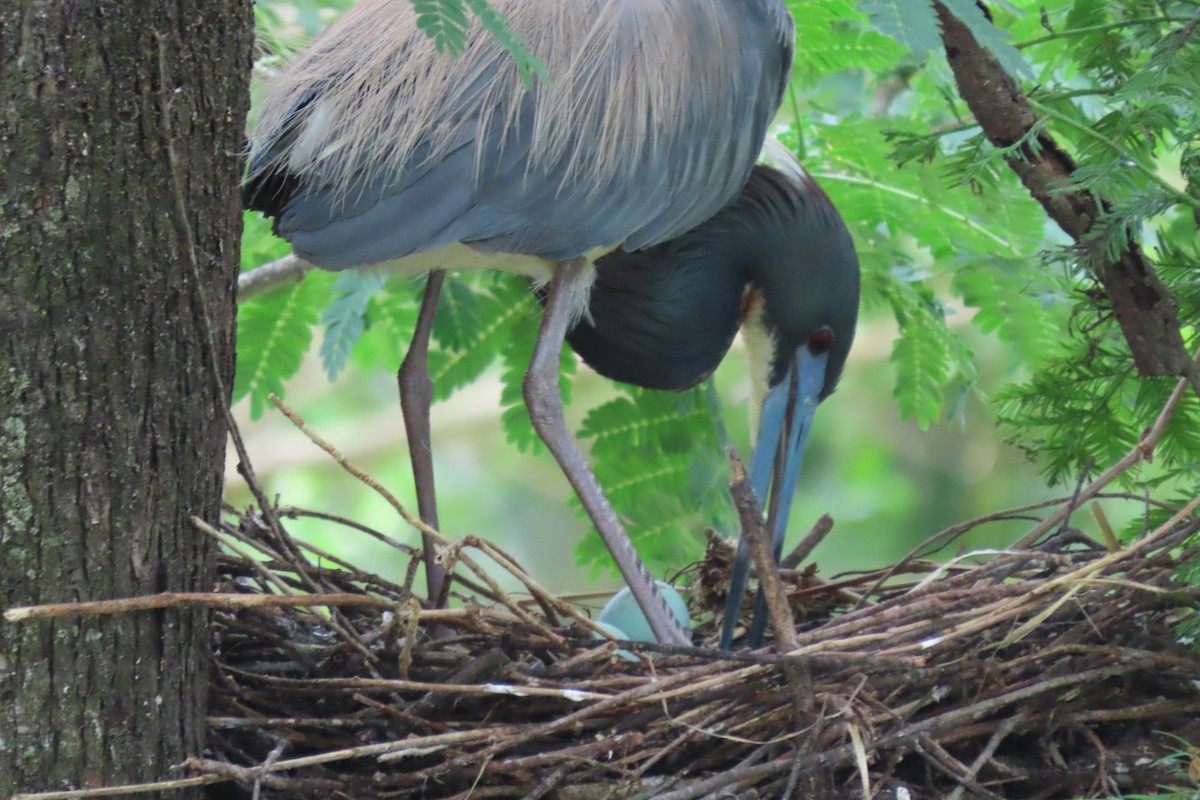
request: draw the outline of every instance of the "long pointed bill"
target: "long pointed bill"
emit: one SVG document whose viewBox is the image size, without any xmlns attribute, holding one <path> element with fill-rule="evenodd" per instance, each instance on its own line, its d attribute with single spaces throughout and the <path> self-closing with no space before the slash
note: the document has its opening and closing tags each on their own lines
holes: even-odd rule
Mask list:
<svg viewBox="0 0 1200 800">
<path fill-rule="evenodd" d="M 766 509 L 766 521 L 772 537 L 772 552 L 776 563 L 780 558 L 792 501 L 807 440 L 825 378 L 827 354 L 814 355 L 806 346 L 801 346 L 794 355 L 789 369 L 783 380 L 768 392 L 762 403 L 758 431 L 749 469 L 749 480 L 761 507 Z M 750 560 L 748 547 L 743 534 L 739 542 L 731 572 L 730 588 L 723 620 L 721 649 L 729 649 L 737 623 L 749 573 Z M 748 639 L 751 648 L 760 646 L 766 621 L 765 598 L 760 590 Z"/>
</svg>

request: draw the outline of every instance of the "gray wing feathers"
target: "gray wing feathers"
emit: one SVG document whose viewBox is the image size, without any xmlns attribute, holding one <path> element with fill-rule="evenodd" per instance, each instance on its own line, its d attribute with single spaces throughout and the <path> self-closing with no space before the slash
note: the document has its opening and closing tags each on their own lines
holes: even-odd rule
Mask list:
<svg viewBox="0 0 1200 800">
<path fill-rule="evenodd" d="M 681 234 L 711 216 L 735 196 L 745 182 L 780 99 L 790 63 L 790 26 L 780 0 L 747 0 L 700 5 L 680 0 L 500 0 L 497 5 L 547 68 L 552 80 L 523 85 L 509 56 L 487 35 L 480 32 L 459 59 L 435 53 L 414 24 L 410 0 L 363 0 L 286 69 L 252 136 L 252 172 L 280 165 L 299 182 L 278 220 L 278 230 L 306 258 L 333 269 L 390 260 L 460 241 L 485 249 L 563 260 L 603 246 L 645 247 Z"/>
</svg>

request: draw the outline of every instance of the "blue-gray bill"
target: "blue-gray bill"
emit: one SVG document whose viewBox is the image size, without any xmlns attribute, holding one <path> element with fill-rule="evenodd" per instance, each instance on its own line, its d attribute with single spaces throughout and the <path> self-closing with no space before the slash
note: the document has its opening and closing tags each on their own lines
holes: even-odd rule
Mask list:
<svg viewBox="0 0 1200 800">
<path fill-rule="evenodd" d="M 793 496 L 815 410 L 824 384 L 828 352 L 812 353 L 806 343 L 798 348 L 783 380 L 769 390 L 762 402 L 758 430 L 749 468 L 749 479 L 756 498 L 766 511 L 766 522 L 771 534 L 771 551 L 776 564 L 780 558 Z M 731 571 L 729 592 L 725 609 L 720 644 L 722 649 L 730 649 L 746 588 L 750 564 L 749 549 L 743 534 L 739 541 Z M 760 587 L 747 640 L 748 646 L 755 648 L 761 645 L 766 623 L 765 597 Z"/>
</svg>

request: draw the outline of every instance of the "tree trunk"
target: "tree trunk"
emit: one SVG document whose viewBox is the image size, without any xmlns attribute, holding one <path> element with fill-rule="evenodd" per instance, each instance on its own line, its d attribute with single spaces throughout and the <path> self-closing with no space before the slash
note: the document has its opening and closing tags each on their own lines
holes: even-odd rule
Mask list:
<svg viewBox="0 0 1200 800">
<path fill-rule="evenodd" d="M 0 4 L 0 553 L 0 607 L 211 589 L 213 544 L 192 526 L 193 515 L 213 520 L 219 510 L 227 402 L 233 371 L 234 293 L 240 226 L 237 192 L 252 36 L 251 0 L 3 0 Z M 0 624 L 0 793 L 83 788 L 181 777 L 170 768 L 202 750 L 208 655 L 206 615 L 168 611 L 109 617 Z"/>
</svg>

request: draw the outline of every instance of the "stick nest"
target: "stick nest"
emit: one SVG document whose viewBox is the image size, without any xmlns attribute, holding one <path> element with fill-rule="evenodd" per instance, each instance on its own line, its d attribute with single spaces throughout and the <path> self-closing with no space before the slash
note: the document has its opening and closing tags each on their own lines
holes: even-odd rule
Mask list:
<svg viewBox="0 0 1200 800">
<path fill-rule="evenodd" d="M 450 610 L 423 610 L 408 589 L 292 541 L 278 520 L 296 510 L 232 515 L 222 529 L 221 589 L 249 605 L 215 611 L 213 695 L 208 757 L 189 766 L 230 781 L 209 787 L 213 797 L 330 798 L 695 798 L 704 797 L 1059 798 L 1148 792 L 1197 779 L 1200 703 L 1197 656 L 1179 634 L 1181 624 L 1194 623 L 1197 594 L 1175 582 L 1182 564 L 1196 560 L 1198 519 L 1184 514 L 1122 549 L 1108 550 L 1064 532 L 1037 549 L 958 559 L 948 567 L 910 558 L 887 571 L 823 581 L 812 568 L 780 572 L 796 622 L 793 651 L 717 652 L 711 621 L 696 628 L 696 649 L 619 644 L 600 638 L 578 606 L 547 595 L 497 548 L 472 537 L 452 543 L 442 555 L 456 575 Z M 730 550 L 717 538 L 691 576 L 693 616 L 708 620 L 722 601 Z M 499 566 L 528 588 L 517 597 L 501 591 L 489 574 Z M 410 584 L 418 556 L 408 551 Z"/>
</svg>

